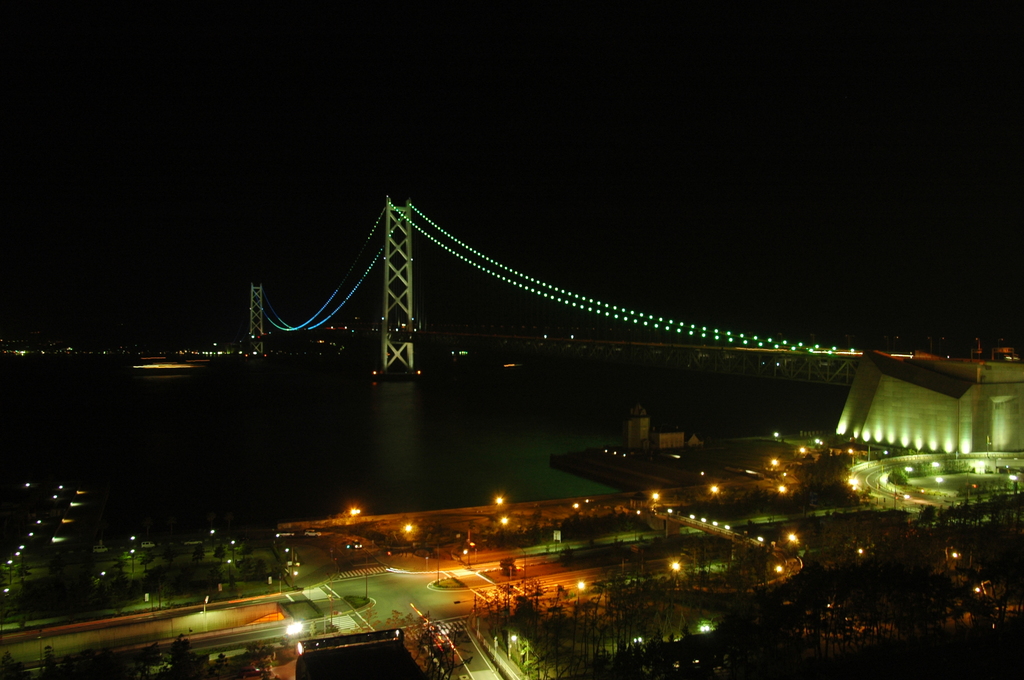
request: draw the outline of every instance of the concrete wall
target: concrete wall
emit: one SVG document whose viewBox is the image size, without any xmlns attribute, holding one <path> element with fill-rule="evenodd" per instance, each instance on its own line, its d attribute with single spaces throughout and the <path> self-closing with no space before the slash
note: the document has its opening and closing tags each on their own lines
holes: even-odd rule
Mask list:
<svg viewBox="0 0 1024 680">
<path fill-rule="evenodd" d="M 869 442 L 888 443 L 921 450 L 953 452 L 956 446 L 958 400 L 954 398 L 887 376 L 881 376 L 860 435 L 863 440 Z"/>
<path fill-rule="evenodd" d="M 966 397 L 965 409 L 970 408 L 974 425 L 974 435 L 971 443 L 973 451 L 1024 451 L 1024 384 L 986 383 L 974 387 Z"/>
</svg>

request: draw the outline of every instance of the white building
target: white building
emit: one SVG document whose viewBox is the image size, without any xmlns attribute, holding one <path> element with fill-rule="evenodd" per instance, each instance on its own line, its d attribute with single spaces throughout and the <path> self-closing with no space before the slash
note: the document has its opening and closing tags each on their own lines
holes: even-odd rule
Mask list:
<svg viewBox="0 0 1024 680">
<path fill-rule="evenodd" d="M 928 356 L 900 358 L 869 350 L 863 355 L 836 431 L 844 437 L 926 451 L 948 452 L 1023 451 L 1024 444 L 1024 361 L 957 360 Z"/>
</svg>

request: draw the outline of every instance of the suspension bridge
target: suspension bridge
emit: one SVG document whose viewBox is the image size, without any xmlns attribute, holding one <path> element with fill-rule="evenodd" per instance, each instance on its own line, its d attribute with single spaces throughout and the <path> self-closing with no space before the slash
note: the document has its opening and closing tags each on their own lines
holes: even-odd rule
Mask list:
<svg viewBox="0 0 1024 680">
<path fill-rule="evenodd" d="M 379 374 L 404 376 L 417 374 L 415 347 L 430 343 L 465 349 L 486 349 L 570 359 L 669 368 L 849 386 L 853 382 L 861 352 L 792 341 L 788 339 L 737 332 L 669 318 L 607 302 L 542 281 L 483 254 L 433 221 L 408 200 L 403 207 L 388 199 L 342 281 L 316 313 L 300 324 L 287 324 L 272 305 L 262 283 L 250 285 L 249 345 L 252 355 L 264 354 L 264 338 L 270 327 L 279 332 L 310 330 L 324 326 L 375 280 L 383 282 L 379 316 L 360 330 L 380 340 Z M 420 249 L 442 255 L 442 268 L 460 264 L 476 273 L 479 286 L 487 285 L 542 309 L 547 318 L 570 318 L 572 322 L 519 324 L 499 322 L 477 327 L 423 322 L 417 310 L 424 293 L 414 286 L 414 262 L 421 259 Z M 505 313 L 510 306 L 490 304 Z"/>
</svg>

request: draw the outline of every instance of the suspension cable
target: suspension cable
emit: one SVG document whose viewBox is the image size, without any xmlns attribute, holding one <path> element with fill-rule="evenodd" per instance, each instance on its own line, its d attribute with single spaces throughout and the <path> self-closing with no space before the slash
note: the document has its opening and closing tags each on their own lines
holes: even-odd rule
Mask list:
<svg viewBox="0 0 1024 680">
<path fill-rule="evenodd" d="M 288 331 L 300 330 L 309 327 L 309 329 L 317 328 L 328 320 L 344 306 L 360 286 L 371 268 L 380 255 L 381 250 L 375 255 L 371 263 L 364 272 L 361 278 L 355 284 L 338 307 L 325 318 L 314 325 L 310 325 L 331 303 L 345 284 L 372 239 L 384 213 L 382 209 L 369 234 L 362 244 L 359 251 L 342 280 L 319 310 L 307 320 L 301 324 L 293 326 L 286 323 L 270 304 L 264 291 L 264 300 L 267 306 L 277 320 L 268 317 L 268 321 L 279 330 Z"/>
<path fill-rule="evenodd" d="M 415 228 L 437 246 L 488 275 L 546 299 L 607 318 L 661 330 L 672 331 L 681 334 L 730 343 L 735 345 L 763 348 L 821 350 L 818 345 L 804 347 L 804 343 L 791 343 L 787 341 L 728 331 L 675 321 L 599 301 L 549 284 L 505 265 L 481 253 L 443 229 L 414 205 L 412 209 L 442 236 L 436 236 L 419 224 L 413 223 Z M 448 239 L 454 246 L 442 242 L 441 237 Z"/>
</svg>

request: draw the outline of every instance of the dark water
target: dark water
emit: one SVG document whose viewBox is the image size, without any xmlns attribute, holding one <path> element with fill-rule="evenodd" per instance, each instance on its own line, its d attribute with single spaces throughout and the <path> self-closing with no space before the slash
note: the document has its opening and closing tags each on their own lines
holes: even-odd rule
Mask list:
<svg viewBox="0 0 1024 680">
<path fill-rule="evenodd" d="M 236 525 L 272 522 L 279 519 L 330 515 L 356 505 L 371 513 L 485 504 L 500 493 L 515 501 L 608 492 L 610 488 L 548 468 L 549 454 L 620 442 L 622 418 L 637 401 L 646 406 L 654 424 L 673 424 L 706 437 L 754 436 L 770 432 L 834 428 L 847 392 L 843 388 L 602 365 L 528 364 L 518 369 L 502 370 L 487 366 L 456 371 L 442 370 L 416 383 L 375 383 L 327 368 L 292 366 L 198 370 L 189 374 L 140 377 L 127 369 L 66 362 L 3 371 L 2 429 L 4 482 L 84 479 L 111 482 L 111 493 L 105 517 L 113 534 L 140 531 L 145 516 L 160 530 L 169 514 L 179 519 L 175 530 L 201 529 L 209 512 L 234 514 Z"/>
</svg>

